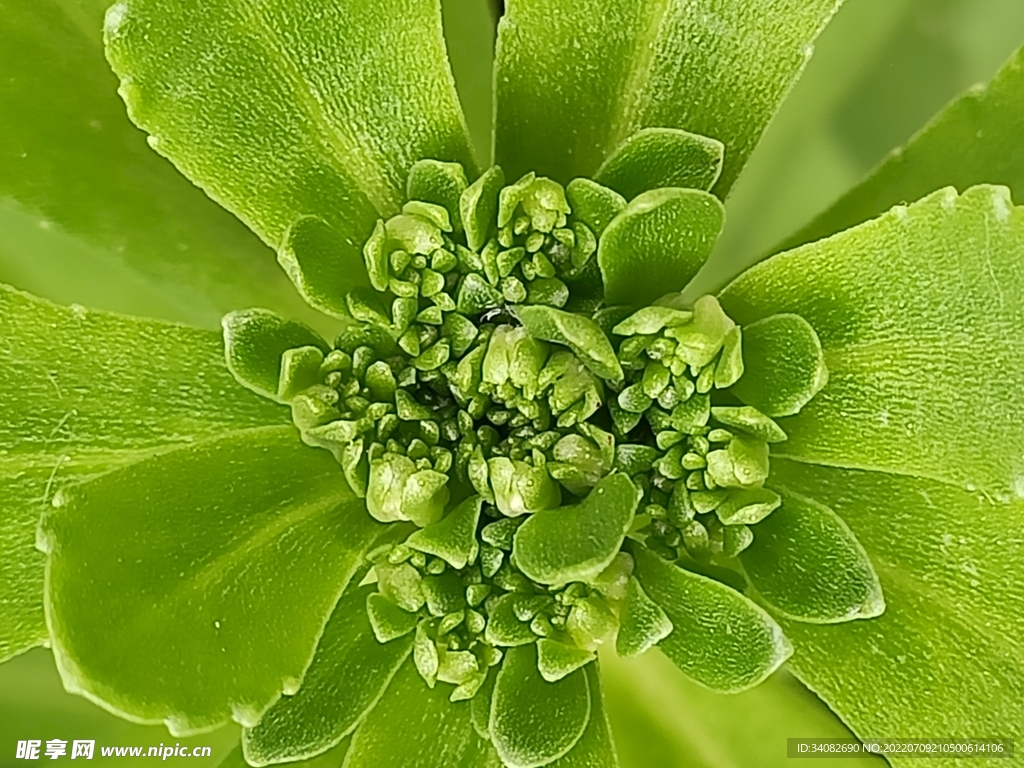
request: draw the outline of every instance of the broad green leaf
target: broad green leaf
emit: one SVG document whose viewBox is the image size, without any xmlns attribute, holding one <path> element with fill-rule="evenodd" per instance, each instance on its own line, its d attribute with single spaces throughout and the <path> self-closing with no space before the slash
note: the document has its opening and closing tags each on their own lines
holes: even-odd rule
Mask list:
<svg viewBox="0 0 1024 768">
<path fill-rule="evenodd" d="M 348 489 L 333 458 L 302 444 L 293 426 L 275 426 L 245 431 L 164 453 L 61 491 L 40 523 L 40 545 L 46 552 L 46 612 L 52 646 L 66 687 L 140 722 L 165 722 L 173 733 L 183 734 L 210 728 L 232 718 L 250 728 L 282 692 L 297 691 L 331 612 L 379 529 Z"/>
<path fill-rule="evenodd" d="M 559 585 L 574 581 L 589 581 L 603 571 L 615 558 L 632 523 L 639 499 L 637 489 L 626 474 L 614 473 L 601 479 L 585 498 L 575 506 L 535 512 L 520 526 L 514 537 L 513 558 L 516 565 L 530 579 L 544 584 Z"/>
<path fill-rule="evenodd" d="M 1024 49 L 1018 49 L 988 84 L 974 87 L 948 105 L 904 146 L 895 150 L 864 180 L 803 229 L 788 239 L 782 248 L 789 248 L 825 237 L 865 221 L 904 201 L 917 199 L 941 187 L 950 186 L 963 190 L 980 183 L 1005 184 L 1017 198 L 1024 196 L 1024 149 L 1018 139 L 1024 130 L 1024 103 L 1019 96 L 1024 84 Z"/>
<path fill-rule="evenodd" d="M 725 164 L 715 192 L 724 198 L 778 106 L 810 56 L 814 39 L 841 2 L 834 0 L 769 0 L 755 4 L 737 0 L 712 0 L 698 4 L 681 0 L 581 0 L 568 6 L 557 0 L 512 0 L 498 30 L 496 89 L 496 159 L 513 178 L 530 169 L 565 183 L 577 176 L 592 177 L 603 161 L 626 139 L 642 128 L 678 128 L 716 139 L 725 144 Z"/>
<path fill-rule="evenodd" d="M 629 200 L 650 189 L 670 187 L 710 190 L 719 177 L 724 155 L 724 146 L 717 140 L 675 129 L 661 128 L 648 128 L 637 132 L 624 141 L 601 166 L 595 178 L 599 182 L 615 190 Z"/>
<path fill-rule="evenodd" d="M 786 631 L 798 649 L 790 663 L 793 670 L 863 737 L 881 733 L 942 734 L 943 738 L 964 738 L 981 733 L 1021 738 L 1024 719 L 1024 612 L 1024 586 L 1016 575 L 1024 558 L 1024 536 L 1020 535 L 1024 503 L 1019 496 L 1003 501 L 930 479 L 809 465 L 773 458 L 773 481 L 833 509 L 851 528 L 870 555 L 885 594 L 886 610 L 879 618 L 833 626 L 786 622 Z"/>
<path fill-rule="evenodd" d="M 783 668 L 757 686 L 741 693 L 724 695 L 709 690 L 685 677 L 663 654 L 649 653 L 626 661 L 609 652 L 601 657 L 601 676 L 606 693 L 605 702 L 622 768 L 792 768 L 793 760 L 787 757 L 787 737 L 850 739 L 854 737 L 828 707 Z M 844 756 L 835 758 L 820 755 L 812 764 L 826 768 L 886 768 L 882 757 Z"/>
<path fill-rule="evenodd" d="M 42 602 L 44 558 L 35 550 L 35 531 L 40 514 L 65 484 L 114 469 L 187 443 L 265 425 L 288 423 L 288 412 L 238 386 L 225 367 L 219 334 L 156 321 L 136 320 L 115 315 L 59 306 L 0 286 L 0 409 L 4 414 L 0 437 L 0 483 L 3 511 L 0 515 L 0 600 L 4 617 L 0 627 L 0 661 L 46 640 Z"/>
<path fill-rule="evenodd" d="M 606 303 L 643 306 L 668 293 L 681 290 L 704 264 L 711 252 L 724 223 L 724 208 L 715 197 L 701 190 L 666 188 L 643 193 L 630 202 L 607 227 L 599 243 L 598 260 L 604 284 Z"/>
<path fill-rule="evenodd" d="M 375 589 L 370 585 L 350 592 L 339 601 L 319 640 L 313 660 L 304 677 L 298 693 L 283 697 L 265 713 L 257 725 L 243 732 L 243 746 L 248 762 L 253 765 L 264 765 L 318 755 L 336 746 L 352 732 L 365 715 L 378 701 L 397 670 L 408 656 L 412 645 L 410 636 L 381 644 L 372 632 L 365 608 L 367 595 Z"/>
<path fill-rule="evenodd" d="M 411 768 L 500 768 L 501 763 L 491 746 L 475 732 L 470 720 L 470 702 L 449 702 L 451 686 L 441 684 L 428 688 L 410 660 L 400 668 L 380 701 L 355 732 L 344 768 L 380 768 L 384 766 L 401 766 Z"/>
<path fill-rule="evenodd" d="M 821 339 L 830 382 L 797 416 L 780 424 L 790 437 L 777 453 L 806 461 L 940 479 L 968 488 L 980 487 L 998 499 L 1008 499 L 1024 488 L 1024 401 L 1016 395 L 1024 380 L 1024 270 L 1024 213 L 1013 206 L 1004 188 L 982 186 L 957 196 L 953 189 L 942 190 L 908 207 L 899 206 L 880 218 L 832 238 L 775 257 L 747 271 L 723 291 L 720 299 L 731 316 L 744 326 L 776 312 L 794 312 L 807 320 Z"/>
<path fill-rule="evenodd" d="M 630 549 L 636 562 L 637 577 L 647 594 L 665 611 L 673 626 L 672 631 L 658 645 L 672 661 L 691 678 L 713 690 L 728 693 L 743 691 L 761 682 L 779 667 L 792 654 L 792 648 L 778 625 L 768 614 L 732 588 L 704 576 L 684 570 L 662 559 L 642 545 L 634 544 Z"/>
<path fill-rule="evenodd" d="M 319 335 L 305 325 L 285 319 L 268 310 L 258 309 L 247 309 L 229 313 L 222 320 L 226 366 L 240 384 L 265 397 L 277 398 L 282 370 L 282 356 L 286 351 L 303 347 L 319 348 L 326 353 L 330 348 Z"/>
<path fill-rule="evenodd" d="M 753 542 L 739 555 L 744 570 L 753 587 L 774 612 L 795 620 L 816 623 L 837 623 L 860 618 L 875 618 L 885 610 L 884 595 L 869 557 L 847 525 L 826 506 L 776 485 L 782 496 L 782 504 L 756 526 Z"/>
<path fill-rule="evenodd" d="M 623 379 L 621 367 L 607 336 L 595 322 L 583 315 L 540 305 L 516 307 L 515 312 L 532 337 L 568 346 L 575 353 L 582 363 L 596 375 L 607 380 L 616 381 Z"/>
<path fill-rule="evenodd" d="M 260 304 L 289 314 L 310 313 L 288 284 L 269 252 L 239 221 L 211 201 L 146 146 L 145 137 L 128 120 L 102 49 L 103 17 L 110 0 L 6 2 L 0 17 L 0 70 L 5 74 L 0 85 L 0 239 L 0 280 L 62 303 L 74 302 L 144 316 L 154 316 L 214 328 L 225 311 Z"/>
<path fill-rule="evenodd" d="M 743 375 L 732 387 L 733 393 L 741 400 L 771 417 L 794 415 L 815 396 L 827 382 L 828 376 L 820 341 L 813 327 L 802 317 L 792 314 L 776 314 L 743 327 L 742 351 L 743 359 Z"/>
<path fill-rule="evenodd" d="M 584 732 L 574 747 L 564 756 L 549 764 L 553 768 L 619 768 L 619 762 L 608 719 L 605 709 L 599 667 L 596 663 L 587 666 L 585 670 L 589 686 L 591 707 L 590 717 Z"/>
<path fill-rule="evenodd" d="M 409 168 L 422 157 L 463 163 L 469 170 L 475 167 L 444 50 L 439 3 L 422 0 L 399 6 L 379 0 L 368 2 L 352 0 L 325 5 L 311 0 L 252 4 L 227 1 L 183 4 L 174 0 L 122 0 L 109 9 L 104 26 L 108 58 L 121 80 L 121 91 L 133 120 L 150 135 L 150 144 L 223 205 L 233 211 L 272 247 L 280 246 L 288 229 L 304 215 L 316 216 L 335 229 L 347 247 L 346 260 L 354 264 L 378 217 L 399 212 Z"/>
<path fill-rule="evenodd" d="M 489 729 L 493 745 L 507 768 L 535 768 L 546 765 L 567 754 L 580 740 L 587 727 L 592 712 L 589 681 L 585 670 L 579 669 L 555 683 L 547 682 L 538 671 L 535 643 L 507 650 L 498 674 L 492 699 Z"/>
</svg>

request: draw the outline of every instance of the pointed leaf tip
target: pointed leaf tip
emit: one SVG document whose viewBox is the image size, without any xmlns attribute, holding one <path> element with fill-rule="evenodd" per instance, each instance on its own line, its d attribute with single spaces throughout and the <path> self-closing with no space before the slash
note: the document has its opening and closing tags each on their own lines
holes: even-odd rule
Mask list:
<svg viewBox="0 0 1024 768">
<path fill-rule="evenodd" d="M 492 742 L 507 768 L 537 768 L 548 764 L 568 753 L 580 739 L 587 727 L 591 714 L 591 696 L 585 669 L 578 669 L 555 683 L 547 682 L 538 670 L 536 643 L 508 650 L 497 677 L 492 698 L 489 726 Z"/>
<path fill-rule="evenodd" d="M 406 544 L 412 548 L 441 558 L 454 568 L 460 569 L 475 558 L 477 546 L 476 534 L 484 498 L 478 495 L 465 500 L 443 518 L 415 532 L 407 539 Z"/>
<path fill-rule="evenodd" d="M 616 642 L 616 652 L 624 658 L 642 654 L 668 636 L 673 628 L 672 622 L 658 604 L 651 600 L 635 577 L 630 577 L 627 583 L 627 598 Z"/>
<path fill-rule="evenodd" d="M 813 623 L 838 623 L 860 618 L 873 618 L 884 613 L 885 603 L 881 586 L 867 553 L 847 525 L 828 507 L 791 492 L 782 491 L 782 505 L 757 526 L 753 542 L 740 555 L 744 570 L 757 592 L 771 608 L 787 618 Z"/>
<path fill-rule="evenodd" d="M 281 357 L 289 349 L 310 346 L 318 348 L 325 353 L 330 350 L 329 345 L 315 332 L 303 324 L 285 319 L 273 312 L 263 309 L 249 309 L 229 313 L 222 318 L 226 363 L 228 368 L 238 382 L 261 395 L 276 400 L 281 376 Z"/>
<path fill-rule="evenodd" d="M 780 627 L 766 612 L 729 586 L 683 569 L 666 561 L 640 544 L 630 546 L 637 565 L 637 578 L 649 596 L 663 609 L 673 625 L 673 630 L 658 645 L 685 674 L 708 688 L 725 693 L 739 692 L 755 686 L 777 669 L 792 653 L 792 647 Z"/>
<path fill-rule="evenodd" d="M 724 223 L 724 208 L 718 199 L 706 192 L 691 189 L 665 188 L 644 192 L 629 203 L 606 228 L 599 245 L 598 261 L 605 287 L 606 304 L 648 305 L 667 293 L 683 289 L 696 274 L 711 253 Z"/>
</svg>

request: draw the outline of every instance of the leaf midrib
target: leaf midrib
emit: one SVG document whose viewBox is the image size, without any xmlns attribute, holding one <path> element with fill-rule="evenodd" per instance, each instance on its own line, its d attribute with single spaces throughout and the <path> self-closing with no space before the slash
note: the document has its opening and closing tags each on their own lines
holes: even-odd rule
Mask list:
<svg viewBox="0 0 1024 768">
<path fill-rule="evenodd" d="M 375 157 L 354 138 L 345 134 L 340 127 L 329 122 L 320 103 L 311 86 L 302 76 L 301 71 L 268 27 L 253 0 L 239 0 L 239 6 L 250 23 L 250 27 L 272 60 L 279 65 L 279 70 L 293 87 L 293 93 L 323 143 L 331 163 L 340 174 L 355 185 L 382 216 L 398 213 L 399 192 L 392 187 L 381 169 L 388 167 L 387 158 L 381 155 Z"/>
<path fill-rule="evenodd" d="M 635 128 L 635 115 L 642 113 L 644 106 L 650 101 L 650 90 L 646 86 L 650 81 L 650 75 L 658 50 L 657 42 L 661 36 L 661 30 L 672 0 L 656 0 L 651 3 L 646 25 L 642 34 L 638 36 L 634 49 L 635 54 L 629 57 L 631 65 L 615 99 L 614 119 L 605 144 L 603 160 L 608 158 L 613 150 L 629 137 Z"/>
</svg>

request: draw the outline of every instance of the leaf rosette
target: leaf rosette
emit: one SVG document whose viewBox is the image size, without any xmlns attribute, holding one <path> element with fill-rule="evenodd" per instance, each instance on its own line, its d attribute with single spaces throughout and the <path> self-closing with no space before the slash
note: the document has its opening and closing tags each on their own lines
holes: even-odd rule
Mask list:
<svg viewBox="0 0 1024 768">
<path fill-rule="evenodd" d="M 836 679 L 798 654 L 827 658 L 827 636 L 849 657 L 888 620 L 890 562 L 847 485 L 883 508 L 886 483 L 905 496 L 931 482 L 1003 508 L 1020 495 L 1020 405 L 992 396 L 988 372 L 963 384 L 963 371 L 1009 370 L 1011 384 L 1024 380 L 1005 333 L 1020 320 L 1020 215 L 999 188 L 942 191 L 843 233 L 766 260 L 716 294 L 692 298 L 684 291 L 712 253 L 725 221 L 723 199 L 835 3 L 814 1 L 798 12 L 780 1 L 739 25 L 763 71 L 741 66 L 735 50 L 705 50 L 687 3 L 638 4 L 639 14 L 596 0 L 559 14 L 545 2 L 512 2 L 499 30 L 495 165 L 479 171 L 446 60 L 438 6 L 420 1 L 400 11 L 380 2 L 205 4 L 127 0 L 106 13 L 105 44 L 130 113 L 155 148 L 270 245 L 299 295 L 326 318 L 313 327 L 266 309 L 237 310 L 223 317 L 223 361 L 206 334 L 42 306 L 5 291 L 11 359 L 28 361 L 38 340 L 83 336 L 107 355 L 96 394 L 109 405 L 83 414 L 98 423 L 118 413 L 135 364 L 131 341 L 163 334 L 175 351 L 138 370 L 160 398 L 109 434 L 133 446 L 124 453 L 87 437 L 56 456 L 82 484 L 48 481 L 37 546 L 46 554 L 45 616 L 19 581 L 19 626 L 3 647 L 18 650 L 49 637 L 66 685 L 123 715 L 191 734 L 233 719 L 245 726 L 241 753 L 252 766 L 344 755 L 345 766 L 380 764 L 403 754 L 416 765 L 616 765 L 596 656 L 603 647 L 629 658 L 658 648 L 693 681 L 716 692 L 738 693 L 761 683 L 787 661 L 857 725 L 866 717 Z M 633 65 L 595 68 L 586 64 L 608 43 Z M 604 12 L 623 32 L 610 42 L 595 21 Z M 975 428 L 993 411 L 1008 417 L 987 432 Z M 770 49 L 757 45 L 762 25 L 780 38 Z M 898 375 L 881 369 L 879 349 L 899 363 Z M 746 73 L 745 80 L 706 70 L 712 63 Z M 946 341 L 949 360 L 926 351 L 935 339 Z M 48 372 L 28 389 L 43 402 Z M 985 268 L 960 264 L 979 252 Z M 195 395 L 174 402 L 173 386 Z M 999 358 L 987 369 L 981 346 Z"/>
</svg>

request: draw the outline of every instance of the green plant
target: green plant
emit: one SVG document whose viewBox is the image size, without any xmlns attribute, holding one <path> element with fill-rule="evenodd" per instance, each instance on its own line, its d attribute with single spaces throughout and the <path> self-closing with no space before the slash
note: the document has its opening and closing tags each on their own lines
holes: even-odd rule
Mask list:
<svg viewBox="0 0 1024 768">
<path fill-rule="evenodd" d="M 347 764 L 614 765 L 594 651 L 612 639 L 623 656 L 658 646 L 697 682 L 728 693 L 756 685 L 786 660 L 861 735 L 927 726 L 940 736 L 1012 735 L 1020 716 L 1017 587 L 990 577 L 1014 569 L 1020 549 L 1021 423 L 1021 216 L 1003 187 L 931 190 L 950 182 L 964 187 L 1017 172 L 1020 66 L 1015 56 L 985 93 L 966 96 L 794 242 L 807 243 L 749 269 L 714 296 L 680 295 L 708 257 L 723 224 L 722 203 L 836 3 L 512 3 L 498 35 L 494 167 L 480 171 L 445 61 L 439 10 L 433 3 L 190 4 L 129 0 L 106 12 L 106 47 L 131 114 L 153 146 L 268 243 L 305 302 L 340 324 L 309 320 L 328 335 L 264 309 L 227 314 L 223 340 L 201 330 L 53 305 L 6 288 L 3 292 L 10 526 L 4 656 L 49 640 L 67 686 L 126 716 L 193 733 L 233 718 L 245 726 L 244 753 L 256 765 L 331 752 Z M 957 702 L 992 687 L 1000 691 L 981 712 Z M 42 498 L 49 503 L 37 533 L 47 570 L 31 547 Z M 962 169 L 945 167 L 950 148 L 968 145 Z M 933 193 L 864 223 L 888 204 Z"/>
</svg>

